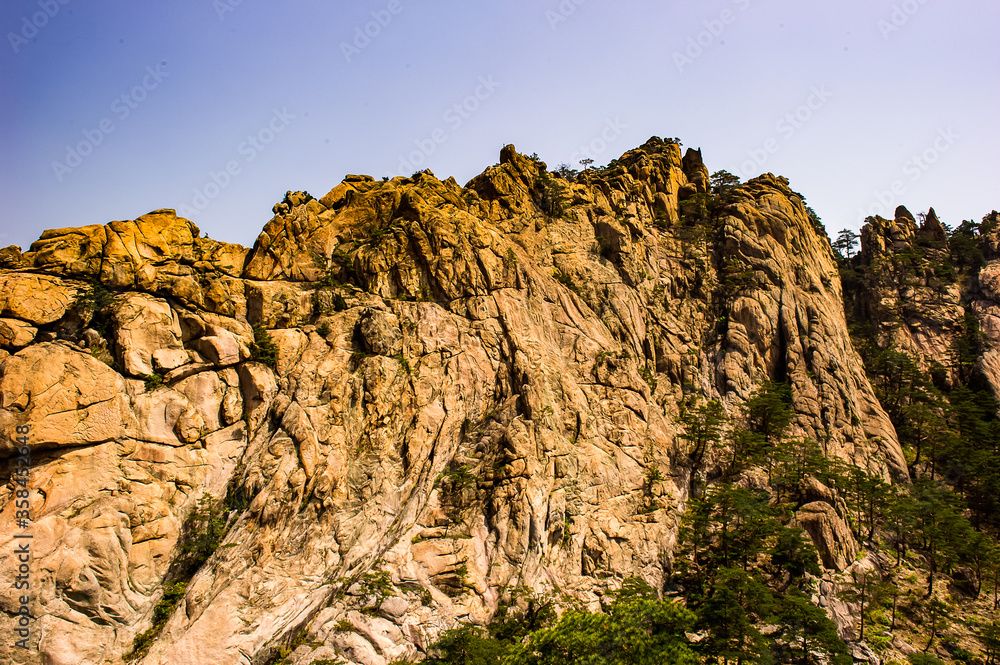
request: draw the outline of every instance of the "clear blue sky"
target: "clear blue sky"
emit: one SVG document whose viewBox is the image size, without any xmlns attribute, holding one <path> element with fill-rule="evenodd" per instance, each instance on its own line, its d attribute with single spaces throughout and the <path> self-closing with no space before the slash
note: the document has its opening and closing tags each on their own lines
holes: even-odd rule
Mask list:
<svg viewBox="0 0 1000 665">
<path fill-rule="evenodd" d="M 769 171 L 787 176 L 823 219 L 830 232 L 860 225 L 865 214 L 905 204 L 915 213 L 932 206 L 951 225 L 1000 207 L 998 110 L 1000 106 L 1000 4 L 993 0 L 848 0 L 821 3 L 786 0 L 503 0 L 365 0 L 348 3 L 325 0 L 185 0 L 169 3 L 68 0 L 5 0 L 1 9 L 0 244 L 27 247 L 45 229 L 131 219 L 157 208 L 179 208 L 213 238 L 251 245 L 285 191 L 303 189 L 321 197 L 350 172 L 384 176 L 430 168 L 442 179 L 452 174 L 462 184 L 494 162 L 506 142 L 555 166 L 584 158 L 583 145 L 601 165 L 657 134 L 702 149 L 708 168 L 750 176 Z"/>
</svg>

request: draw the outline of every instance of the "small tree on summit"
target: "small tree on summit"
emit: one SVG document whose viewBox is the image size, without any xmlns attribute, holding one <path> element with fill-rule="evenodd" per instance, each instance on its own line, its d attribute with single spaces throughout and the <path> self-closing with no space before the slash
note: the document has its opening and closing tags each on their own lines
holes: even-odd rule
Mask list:
<svg viewBox="0 0 1000 665">
<path fill-rule="evenodd" d="M 733 192 L 741 183 L 739 177 L 725 170 L 721 170 L 711 175 L 711 189 L 713 194 L 724 204 L 728 204 L 733 198 Z"/>
<path fill-rule="evenodd" d="M 576 170 L 571 168 L 568 163 L 561 163 L 554 172 L 558 176 L 567 180 L 572 180 L 579 174 Z"/>
<path fill-rule="evenodd" d="M 855 247 L 859 238 L 857 234 L 848 229 L 843 229 L 838 234 L 837 238 L 832 244 L 833 249 L 843 258 L 849 259 L 853 256 Z"/>
</svg>

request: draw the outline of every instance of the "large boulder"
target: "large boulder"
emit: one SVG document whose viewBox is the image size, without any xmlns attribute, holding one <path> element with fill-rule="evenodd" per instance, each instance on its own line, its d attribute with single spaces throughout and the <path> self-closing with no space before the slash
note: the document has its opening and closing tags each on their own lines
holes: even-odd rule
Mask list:
<svg viewBox="0 0 1000 665">
<path fill-rule="evenodd" d="M 0 363 L 0 431 L 14 431 L 15 425 L 29 425 L 31 445 L 38 448 L 69 447 L 116 440 L 135 430 L 135 420 L 122 377 L 105 364 L 90 355 L 63 343 L 42 343 L 29 346 Z M 14 442 L 5 436 L 0 442 L 0 457 L 12 454 Z"/>
<path fill-rule="evenodd" d="M 362 315 L 358 324 L 358 329 L 365 351 L 376 355 L 391 356 L 399 354 L 402 349 L 402 333 L 399 326 L 399 320 L 395 315 L 383 311 L 368 309 Z"/>
<path fill-rule="evenodd" d="M 7 272 L 0 274 L 0 316 L 24 320 L 36 326 L 52 323 L 62 318 L 75 301 L 79 290 L 57 277 L 30 273 Z"/>
<path fill-rule="evenodd" d="M 136 377 L 145 377 L 153 373 L 156 365 L 164 369 L 171 369 L 186 362 L 179 319 L 166 301 L 145 294 L 137 293 L 124 296 L 114 307 L 114 316 L 116 321 L 115 334 L 119 359 L 127 374 Z"/>
<path fill-rule="evenodd" d="M 15 319 L 0 319 L 0 346 L 20 348 L 28 345 L 33 341 L 38 329 L 26 322 Z"/>
<path fill-rule="evenodd" d="M 841 571 L 853 562 L 859 550 L 858 545 L 845 522 L 829 503 L 818 501 L 801 506 L 795 517 L 795 522 L 809 533 L 819 552 L 823 564 L 826 568 Z"/>
</svg>

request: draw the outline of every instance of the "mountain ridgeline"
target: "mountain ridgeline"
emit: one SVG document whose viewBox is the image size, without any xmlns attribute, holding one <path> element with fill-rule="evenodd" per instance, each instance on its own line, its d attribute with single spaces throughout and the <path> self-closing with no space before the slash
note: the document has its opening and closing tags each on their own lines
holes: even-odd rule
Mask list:
<svg viewBox="0 0 1000 665">
<path fill-rule="evenodd" d="M 0 657 L 12 662 L 84 665 L 462 663 L 998 663 L 1000 574 L 1000 221 L 996 212 L 949 229 L 930 210 L 918 220 L 905 208 L 829 239 L 818 217 L 785 178 L 766 174 L 744 183 L 724 171 L 710 175 L 699 152 L 655 137 L 601 168 L 555 168 L 506 146 L 497 163 L 463 186 L 425 171 L 390 179 L 351 175 L 321 198 L 289 191 L 251 249 L 210 239 L 172 210 L 157 210 L 135 220 L 47 231 L 27 251 L 0 249 L 0 428 L 11 435 L 0 442 L 0 575 L 16 579 L 18 534 L 31 536 L 31 596 L 0 595 L 0 630 L 14 636 L 28 607 L 27 648 L 0 641 Z M 29 517 L 17 512 L 27 488 Z M 30 451 L 30 480 L 21 470 Z"/>
</svg>

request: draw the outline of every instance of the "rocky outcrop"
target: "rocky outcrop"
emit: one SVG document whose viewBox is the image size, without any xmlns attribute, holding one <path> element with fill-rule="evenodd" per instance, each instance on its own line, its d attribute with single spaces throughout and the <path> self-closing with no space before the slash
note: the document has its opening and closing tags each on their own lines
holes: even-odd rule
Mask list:
<svg viewBox="0 0 1000 665">
<path fill-rule="evenodd" d="M 980 246 L 984 259 L 984 265 L 980 268 L 968 290 L 969 294 L 967 309 L 975 318 L 978 324 L 978 331 L 982 336 L 982 353 L 979 363 L 982 377 L 986 380 L 996 398 L 1000 400 L 1000 337 L 1000 213 L 994 211 L 983 219 L 983 233 L 980 239 Z"/>
<path fill-rule="evenodd" d="M 795 518 L 796 523 L 808 533 L 816 545 L 825 568 L 841 571 L 848 567 L 854 560 L 859 550 L 859 546 L 844 520 L 829 503 L 817 501 L 806 504 L 799 509 Z"/>
<path fill-rule="evenodd" d="M 816 235 L 800 199 L 788 189 L 786 180 L 763 176 L 747 184 L 744 194 L 730 207 L 721 238 L 719 279 L 726 307 L 723 316 L 726 343 L 722 345 L 716 381 L 723 393 L 748 397 L 761 370 L 770 378 L 791 381 L 800 432 L 823 444 L 825 453 L 849 460 L 876 457 L 885 473 L 900 481 L 909 476 L 891 424 L 873 394 L 853 348 L 842 313 L 842 292 L 827 239 Z M 878 441 L 888 444 L 876 453 L 872 447 Z"/>
<path fill-rule="evenodd" d="M 919 227 L 912 214 L 903 206 L 896 208 L 894 221 L 877 217 L 869 218 L 861 233 L 861 251 L 854 262 L 865 275 L 866 286 L 858 304 L 860 320 L 871 321 L 875 327 L 876 342 L 881 349 L 891 347 L 912 357 L 921 369 L 929 373 L 938 366 L 946 382 L 951 383 L 957 379 L 957 369 L 950 361 L 953 355 L 955 340 L 963 334 L 965 310 L 962 301 L 962 289 L 957 275 L 951 267 L 950 254 L 946 234 L 932 207 Z"/>
<path fill-rule="evenodd" d="M 965 239 L 968 245 L 956 256 L 949 244 L 948 235 L 931 207 L 919 226 L 907 208 L 899 206 L 892 221 L 877 217 L 869 218 L 861 233 L 861 251 L 847 264 L 849 275 L 859 282 L 847 304 L 858 320 L 870 322 L 873 344 L 878 348 L 896 350 L 912 358 L 920 369 L 942 387 L 958 385 L 969 379 L 969 367 L 962 367 L 961 347 L 965 346 L 976 355 L 977 378 L 989 384 L 995 396 L 1000 397 L 1000 318 L 1000 243 L 997 230 L 1000 225 L 1000 215 L 995 211 L 983 219 L 976 234 Z"/>
<path fill-rule="evenodd" d="M 4 430 L 29 424 L 33 468 L 38 663 L 120 663 L 138 634 L 149 629 L 188 514 L 202 495 L 237 497 L 224 544 L 198 571 L 141 663 L 262 663 L 298 638 L 290 662 L 339 657 L 374 665 L 417 654 L 457 620 L 487 622 L 505 586 L 560 591 L 591 605 L 613 581 L 636 574 L 659 583 L 669 562 L 692 474 L 713 479 L 724 451 L 710 451 L 703 466 L 692 470 L 677 441 L 679 404 L 686 399 L 720 399 L 731 416 L 764 378 L 791 381 L 796 434 L 820 440 L 827 455 L 858 462 L 887 478 L 906 479 L 906 467 L 893 429 L 874 396 L 847 335 L 837 271 L 827 238 L 818 234 L 786 180 L 768 175 L 753 180 L 703 218 L 692 212 L 711 186 L 699 153 L 653 138 L 602 170 L 588 170 L 571 182 L 548 173 L 545 164 L 504 147 L 499 163 L 463 187 L 425 172 L 386 181 L 352 175 L 321 199 L 289 192 L 251 250 L 201 238 L 195 225 L 164 209 L 130 222 L 46 232 L 21 258 L 4 263 L 0 334 L 0 416 Z M 839 569 L 852 554 L 828 503 L 799 516 Z M 10 575 L 14 505 L 11 484 L 0 491 L 0 575 Z M 392 593 L 371 593 L 364 575 L 385 572 Z M 652 468 L 664 479 L 650 489 L 644 480 Z M 3 454 L 7 473 L 15 463 L 9 446 Z"/>
</svg>

